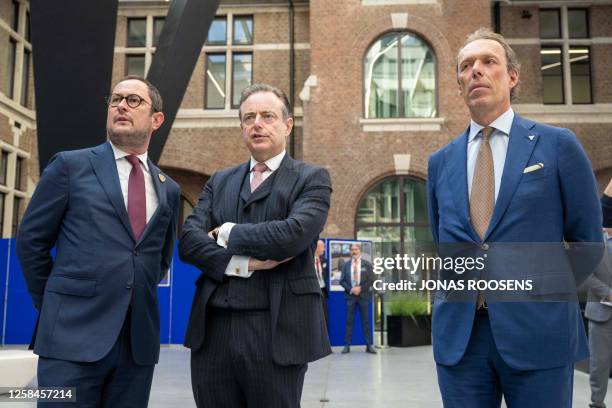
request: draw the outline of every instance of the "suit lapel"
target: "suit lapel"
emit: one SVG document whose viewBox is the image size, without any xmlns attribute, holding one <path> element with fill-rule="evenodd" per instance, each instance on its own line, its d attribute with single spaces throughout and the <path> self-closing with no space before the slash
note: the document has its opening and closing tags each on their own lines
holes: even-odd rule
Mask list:
<svg viewBox="0 0 612 408">
<path fill-rule="evenodd" d="M 498 196 L 490 223 L 484 238 L 485 241 L 499 222 L 507 209 L 522 176 L 525 168 L 538 141 L 539 135 L 530 130 L 536 124 L 523 120 L 520 116 L 516 115 L 512 125 L 509 137 L 507 153 Z M 529 136 L 533 136 L 530 140 Z"/>
<path fill-rule="evenodd" d="M 122 193 L 113 151 L 108 141 L 107 142 L 93 149 L 90 158 L 91 163 L 95 174 L 108 197 L 123 225 L 133 239 L 135 239 L 130 224 Z"/>
<path fill-rule="evenodd" d="M 461 221 L 464 225 L 467 232 L 474 241 L 479 241 L 478 236 L 474 230 L 469 218 L 469 202 L 467 180 L 467 147 L 469 127 L 459 138 L 458 138 L 451 143 L 450 148 L 445 151 L 445 159 L 448 182 L 455 200 L 457 210 Z"/>
<path fill-rule="evenodd" d="M 149 221 L 146 225 L 145 229 L 142 234 L 139 242 L 144 240 L 144 238 L 148 235 L 158 219 L 160 214 L 167 206 L 167 192 L 166 183 L 161 181 L 160 175 L 162 174 L 161 170 L 153 164 L 149 158 L 148 163 L 149 170 L 154 188 L 158 199 L 158 205 L 156 210 Z"/>
</svg>

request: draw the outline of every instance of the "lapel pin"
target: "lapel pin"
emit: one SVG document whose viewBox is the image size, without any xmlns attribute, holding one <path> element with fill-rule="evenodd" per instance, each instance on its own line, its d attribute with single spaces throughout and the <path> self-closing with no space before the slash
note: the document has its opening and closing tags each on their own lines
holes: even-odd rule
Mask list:
<svg viewBox="0 0 612 408">
<path fill-rule="evenodd" d="M 160 181 L 163 183 L 166 181 L 166 177 L 163 174 L 159 173 L 158 176 Z"/>
<path fill-rule="evenodd" d="M 532 142 L 534 140 L 535 136 L 536 135 L 529 135 L 528 137 Z"/>
</svg>

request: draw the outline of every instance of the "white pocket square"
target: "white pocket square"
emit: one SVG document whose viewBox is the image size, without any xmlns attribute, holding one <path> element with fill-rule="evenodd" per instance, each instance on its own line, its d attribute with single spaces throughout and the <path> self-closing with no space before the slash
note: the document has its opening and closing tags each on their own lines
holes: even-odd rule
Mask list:
<svg viewBox="0 0 612 408">
<path fill-rule="evenodd" d="M 533 172 L 541 169 L 544 168 L 544 164 L 540 162 L 540 163 L 535 164 L 525 168 L 523 172 L 524 174 L 527 173 Z"/>
</svg>

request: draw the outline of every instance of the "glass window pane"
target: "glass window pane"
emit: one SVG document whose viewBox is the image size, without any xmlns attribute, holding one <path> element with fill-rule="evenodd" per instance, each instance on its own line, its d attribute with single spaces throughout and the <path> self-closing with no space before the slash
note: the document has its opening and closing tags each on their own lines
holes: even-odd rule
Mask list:
<svg viewBox="0 0 612 408">
<path fill-rule="evenodd" d="M 126 55 L 126 75 L 134 75 L 145 76 L 145 56 L 142 54 L 137 54 L 133 55 Z"/>
<path fill-rule="evenodd" d="M 409 223 L 423 223 L 426 225 L 428 222 L 428 214 L 426 192 L 426 186 L 425 182 L 415 180 L 408 178 L 404 178 L 404 191 L 405 207 L 404 222 Z"/>
<path fill-rule="evenodd" d="M 11 38 L 9 40 L 9 44 L 7 52 L 8 54 L 6 72 L 5 83 L 5 87 L 4 92 L 9 98 L 13 98 L 13 90 L 15 69 L 16 55 L 16 42 Z"/>
<path fill-rule="evenodd" d="M 232 71 L 232 107 L 238 107 L 242 90 L 251 85 L 252 79 L 252 53 L 233 54 Z"/>
<path fill-rule="evenodd" d="M 160 36 L 164 25 L 165 20 L 162 16 L 161 18 L 154 18 L 154 31 L 153 46 L 157 46 L 159 41 Z"/>
<path fill-rule="evenodd" d="M 19 2 L 15 0 L 11 1 L 10 16 L 10 20 L 12 29 L 16 32 L 18 31 L 19 11 Z"/>
<path fill-rule="evenodd" d="M 401 58 L 402 92 L 404 117 L 433 117 L 436 115 L 435 74 L 435 65 L 433 56 L 429 47 L 417 37 L 406 33 L 401 40 Z"/>
<path fill-rule="evenodd" d="M 225 54 L 206 54 L 206 85 L 205 96 L 206 94 L 205 108 L 210 109 L 223 109 L 225 106 L 225 98 L 226 58 Z"/>
<path fill-rule="evenodd" d="M 22 207 L 23 199 L 20 197 L 15 196 L 14 199 L 13 213 L 12 226 L 12 232 L 11 236 L 14 237 L 17 235 L 19 220 L 21 219 L 22 211 Z"/>
<path fill-rule="evenodd" d="M 570 57 L 571 85 L 572 91 L 572 97 L 573 103 L 580 104 L 588 104 L 592 103 L 591 90 L 590 63 L 590 58 L 589 49 L 584 47 L 569 49 Z"/>
<path fill-rule="evenodd" d="M 253 16 L 238 16 L 233 18 L 233 44 L 253 44 Z"/>
<path fill-rule="evenodd" d="M 542 9 L 539 11 L 540 33 L 540 38 L 561 38 L 560 21 L 560 10 L 556 9 Z"/>
<path fill-rule="evenodd" d="M 128 21 L 128 32 L 127 47 L 142 47 L 146 46 L 146 18 L 129 18 Z"/>
<path fill-rule="evenodd" d="M 24 53 L 23 68 L 22 72 L 21 93 L 20 100 L 22 106 L 28 106 L 29 92 L 29 78 L 31 58 L 31 52 L 25 48 Z"/>
<path fill-rule="evenodd" d="M 398 116 L 398 89 L 399 85 L 398 70 L 398 39 L 399 37 L 397 33 L 391 33 L 382 37 L 373 44 L 368 51 L 364 61 L 365 87 L 365 112 L 366 118 L 389 118 Z"/>
<path fill-rule="evenodd" d="M 564 103 L 563 77 L 561 51 L 561 48 L 542 48 L 541 53 L 541 68 L 542 74 L 543 102 L 546 104 L 557 104 Z"/>
<path fill-rule="evenodd" d="M 587 9 L 568 9 L 568 16 L 569 38 L 589 38 L 588 27 L 588 18 Z"/>
<path fill-rule="evenodd" d="M 0 184 L 5 185 L 7 184 L 7 179 L 8 157 L 8 152 L 6 151 L 1 151 L 0 158 Z"/>
<path fill-rule="evenodd" d="M 23 168 L 24 160 L 23 158 L 18 156 L 16 161 L 15 182 L 15 189 L 24 191 L 23 184 Z"/>
<path fill-rule="evenodd" d="M 209 30 L 207 40 L 207 44 L 212 45 L 225 45 L 227 41 L 227 25 L 225 16 L 220 18 L 215 18 L 212 23 Z"/>
<path fill-rule="evenodd" d="M 394 179 L 384 180 L 369 190 L 365 197 L 360 201 L 357 211 L 357 223 L 377 223 L 400 222 L 400 184 L 399 179 L 395 178 Z"/>
</svg>

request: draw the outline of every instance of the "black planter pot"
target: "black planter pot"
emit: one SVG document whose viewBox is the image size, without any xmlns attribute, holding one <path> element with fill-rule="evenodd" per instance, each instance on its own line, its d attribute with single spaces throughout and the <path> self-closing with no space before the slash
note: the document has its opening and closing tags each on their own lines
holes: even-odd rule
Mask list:
<svg viewBox="0 0 612 408">
<path fill-rule="evenodd" d="M 387 325 L 388 345 L 394 347 L 405 347 L 427 345 L 431 345 L 431 319 L 429 315 L 407 316 L 395 316 L 389 315 L 387 318 Z"/>
</svg>

